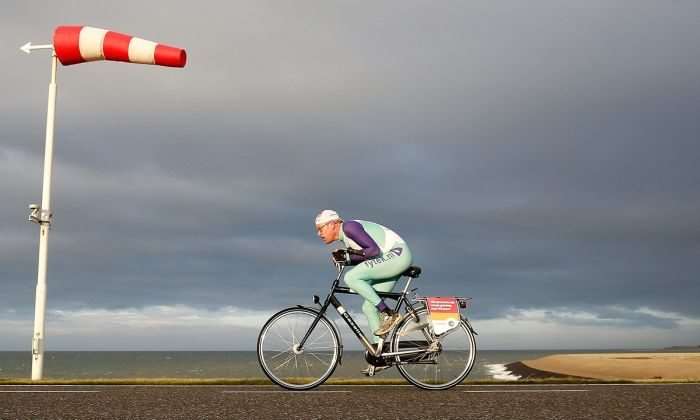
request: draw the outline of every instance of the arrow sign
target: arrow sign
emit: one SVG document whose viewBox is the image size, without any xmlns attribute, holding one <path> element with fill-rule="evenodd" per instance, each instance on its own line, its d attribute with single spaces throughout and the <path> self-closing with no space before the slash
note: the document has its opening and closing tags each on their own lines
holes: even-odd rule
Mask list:
<svg viewBox="0 0 700 420">
<path fill-rule="evenodd" d="M 32 45 L 31 42 L 27 42 L 27 43 L 20 47 L 20 49 L 24 52 L 28 54 L 30 54 L 32 50 L 41 49 L 53 49 L 53 45 L 51 44 L 37 45 Z"/>
</svg>

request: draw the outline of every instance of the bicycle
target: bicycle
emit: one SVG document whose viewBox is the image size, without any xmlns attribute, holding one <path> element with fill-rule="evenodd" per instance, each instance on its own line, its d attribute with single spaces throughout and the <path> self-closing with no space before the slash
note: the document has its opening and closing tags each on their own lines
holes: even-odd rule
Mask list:
<svg viewBox="0 0 700 420">
<path fill-rule="evenodd" d="M 381 369 L 395 366 L 406 380 L 419 388 L 431 390 L 443 390 L 453 387 L 465 379 L 473 367 L 476 355 L 475 331 L 466 317 L 460 314 L 458 326 L 436 335 L 430 321 L 426 298 L 415 297 L 416 288 L 409 291 L 410 283 L 421 275 L 421 267 L 411 266 L 400 275 L 408 279 L 402 292 L 377 292 L 381 298 L 396 300 L 395 311 L 402 313 L 402 318 L 376 347 L 366 336 L 335 295 L 340 294 L 358 294 L 349 288 L 338 286 L 346 265 L 331 259 L 337 269 L 337 275 L 328 294 L 322 304 L 318 295 L 313 295 L 313 302 L 319 308 L 299 305 L 282 310 L 271 317 L 263 326 L 258 337 L 257 346 L 258 361 L 265 375 L 278 386 L 293 390 L 309 390 L 325 382 L 333 373 L 337 365 L 342 362 L 343 345 L 339 331 L 334 321 L 325 316 L 327 309 L 332 305 L 354 333 L 366 350 L 365 357 L 370 366 L 368 375 L 372 377 L 377 367 Z M 454 297 L 460 308 L 465 309 L 470 298 Z"/>
</svg>

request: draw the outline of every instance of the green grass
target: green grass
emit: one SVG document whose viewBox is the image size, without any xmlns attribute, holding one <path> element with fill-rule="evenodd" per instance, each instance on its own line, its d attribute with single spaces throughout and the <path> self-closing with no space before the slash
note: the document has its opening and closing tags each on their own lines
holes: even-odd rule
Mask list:
<svg viewBox="0 0 700 420">
<path fill-rule="evenodd" d="M 105 378 L 79 379 L 67 379 L 59 378 L 34 381 L 24 378 L 0 378 L 0 385 L 29 385 L 33 384 L 50 385 L 194 385 L 272 385 L 271 381 L 264 378 L 217 378 L 205 379 L 183 378 L 123 378 L 119 379 Z M 587 380 L 572 378 L 545 378 L 543 379 L 535 379 L 511 381 L 486 380 L 464 381 L 463 384 L 472 385 L 510 385 L 533 384 L 602 384 L 657 383 L 700 383 L 698 380 L 682 380 L 678 381 L 660 380 L 647 380 L 641 381 L 619 380 L 615 381 L 601 380 Z M 331 378 L 324 384 L 333 385 L 386 385 L 407 384 L 409 383 L 401 379 L 378 379 L 370 380 L 363 378 L 341 378 L 335 379 Z"/>
</svg>

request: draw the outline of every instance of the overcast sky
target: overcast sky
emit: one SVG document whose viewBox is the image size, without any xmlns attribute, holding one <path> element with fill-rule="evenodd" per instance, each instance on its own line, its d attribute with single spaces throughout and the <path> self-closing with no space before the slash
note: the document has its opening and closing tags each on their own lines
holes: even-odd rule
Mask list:
<svg viewBox="0 0 700 420">
<path fill-rule="evenodd" d="M 221 2 L 141 1 L 2 2 L 0 32 L 0 350 L 30 350 L 39 229 L 26 221 L 28 203 L 40 203 L 49 60 L 45 50 L 27 56 L 17 48 L 26 42 L 49 43 L 55 25 L 82 24 L 110 29 L 187 49 L 188 65 L 183 69 L 101 62 L 59 68 L 52 208 L 55 216 L 49 244 L 47 350 L 93 349 L 198 350 L 253 349 L 258 330 L 268 316 L 286 306 L 311 302 L 311 295 L 325 293 L 333 276 L 326 248 L 315 235 L 313 220 L 319 209 L 334 208 L 345 218 L 372 220 L 394 229 L 407 241 L 425 274 L 417 283 L 422 294 L 473 296 L 470 315 L 484 349 L 571 348 L 649 348 L 700 343 L 700 64 L 700 4 L 696 1 L 381 1 L 252 1 Z M 359 298 L 347 298 L 347 304 L 361 317 Z"/>
</svg>

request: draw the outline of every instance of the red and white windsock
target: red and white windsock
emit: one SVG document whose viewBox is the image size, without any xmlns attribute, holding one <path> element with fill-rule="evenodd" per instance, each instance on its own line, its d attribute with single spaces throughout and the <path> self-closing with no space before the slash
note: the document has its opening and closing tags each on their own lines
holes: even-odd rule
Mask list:
<svg viewBox="0 0 700 420">
<path fill-rule="evenodd" d="M 186 63 L 186 51 L 182 49 L 107 30 L 86 26 L 58 26 L 54 32 L 53 40 L 54 50 L 57 57 L 63 65 L 77 64 L 89 61 L 108 60 L 144 64 L 149 64 L 173 67 L 184 67 Z"/>
</svg>

